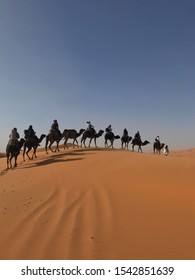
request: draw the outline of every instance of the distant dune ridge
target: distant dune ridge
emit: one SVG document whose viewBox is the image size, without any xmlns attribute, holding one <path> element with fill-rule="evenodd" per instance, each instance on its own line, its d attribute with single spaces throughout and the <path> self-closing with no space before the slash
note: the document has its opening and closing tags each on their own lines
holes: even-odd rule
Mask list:
<svg viewBox="0 0 195 280">
<path fill-rule="evenodd" d="M 113 150 L 99 149 L 71 148 L 47 155 L 40 148 L 37 153 L 38 158 L 32 161 L 28 160 L 24 163 L 21 154 L 18 159 L 18 167 L 12 170 L 6 171 L 6 158 L 0 158 L 0 259 L 96 259 L 195 259 L 195 205 L 194 201 L 195 193 L 195 149 L 171 152 L 169 156 L 133 152 L 117 149 Z"/>
</svg>

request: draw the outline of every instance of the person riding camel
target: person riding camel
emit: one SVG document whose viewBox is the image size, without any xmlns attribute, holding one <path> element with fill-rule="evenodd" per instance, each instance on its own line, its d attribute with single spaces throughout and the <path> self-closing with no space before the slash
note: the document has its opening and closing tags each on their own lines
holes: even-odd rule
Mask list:
<svg viewBox="0 0 195 280">
<path fill-rule="evenodd" d="M 61 133 L 59 129 L 59 126 L 57 120 L 54 120 L 52 126 L 51 127 L 51 131 L 57 132 L 55 133 L 60 137 L 61 137 Z"/>
<path fill-rule="evenodd" d="M 112 132 L 112 128 L 110 124 L 105 130 L 107 133 L 111 133 Z"/>
<path fill-rule="evenodd" d="M 90 131 L 92 128 L 95 132 L 95 129 L 93 125 L 92 125 L 90 121 L 85 122 L 89 125 L 88 126 L 86 130 L 86 131 Z"/>
<path fill-rule="evenodd" d="M 35 132 L 31 124 L 29 127 L 29 128 L 24 131 L 25 137 L 25 139 L 29 138 L 33 138 L 35 136 Z"/>
<path fill-rule="evenodd" d="M 123 136 L 128 136 L 128 132 L 126 128 L 125 128 L 123 132 Z"/>
<path fill-rule="evenodd" d="M 36 139 L 38 141 L 39 140 L 37 136 L 36 137 L 36 132 L 34 130 L 32 125 L 30 125 L 28 129 L 24 131 L 25 137 L 25 139 Z"/>
<path fill-rule="evenodd" d="M 155 139 L 155 142 L 159 142 L 160 144 L 160 139 L 158 135 Z"/>
<path fill-rule="evenodd" d="M 141 141 L 141 137 L 139 131 L 137 131 L 134 137 L 134 139 L 137 139 Z"/>
<path fill-rule="evenodd" d="M 9 136 L 9 144 L 19 145 L 19 141 L 18 140 L 20 137 L 19 132 L 18 134 L 17 128 L 13 128 Z"/>
</svg>

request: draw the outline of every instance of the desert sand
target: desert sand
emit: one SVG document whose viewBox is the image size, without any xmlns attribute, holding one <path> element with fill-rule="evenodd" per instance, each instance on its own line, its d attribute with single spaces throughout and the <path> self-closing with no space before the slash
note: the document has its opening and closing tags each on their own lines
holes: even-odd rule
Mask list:
<svg viewBox="0 0 195 280">
<path fill-rule="evenodd" d="M 22 161 L 22 155 L 18 159 L 18 167 L 11 170 L 6 171 L 6 158 L 0 158 L 0 259 L 57 259 L 81 260 L 132 259 L 136 260 L 149 259 L 176 259 L 195 259 L 195 149 L 171 152 L 168 157 L 162 155 L 158 156 L 151 153 L 139 153 L 117 149 L 113 150 L 103 149 L 70 149 L 46 155 L 44 151 L 38 151 L 38 159 Z"/>
</svg>

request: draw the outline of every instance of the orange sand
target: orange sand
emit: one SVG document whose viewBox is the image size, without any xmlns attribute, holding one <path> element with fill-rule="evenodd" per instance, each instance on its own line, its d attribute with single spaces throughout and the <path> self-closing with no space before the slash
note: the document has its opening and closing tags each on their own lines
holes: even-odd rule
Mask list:
<svg viewBox="0 0 195 280">
<path fill-rule="evenodd" d="M 32 161 L 28 160 L 24 163 L 19 155 L 18 168 L 5 172 L 6 158 L 0 158 L 0 259 L 138 259 L 195 259 L 195 150 L 175 152 L 166 157 L 146 153 L 140 154 L 135 152 L 116 150 L 94 149 L 71 149 L 47 155 L 43 152 L 38 152 L 38 158 Z"/>
</svg>

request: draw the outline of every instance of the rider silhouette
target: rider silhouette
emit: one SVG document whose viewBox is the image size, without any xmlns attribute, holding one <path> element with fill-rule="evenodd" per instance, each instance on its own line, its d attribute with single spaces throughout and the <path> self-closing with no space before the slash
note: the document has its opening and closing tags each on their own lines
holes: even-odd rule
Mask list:
<svg viewBox="0 0 195 280">
<path fill-rule="evenodd" d="M 35 136 L 35 132 L 31 124 L 28 129 L 24 131 L 25 133 L 25 139 L 29 138 L 33 138 Z"/>
<path fill-rule="evenodd" d="M 141 137 L 139 131 L 137 131 L 134 137 L 134 139 L 137 139 L 141 141 Z"/>
<path fill-rule="evenodd" d="M 38 141 L 39 140 L 37 136 L 36 137 L 36 132 L 34 130 L 32 125 L 30 125 L 28 129 L 24 131 L 25 137 L 25 139 L 30 139 L 28 138 L 32 139 L 36 139 Z"/>
<path fill-rule="evenodd" d="M 12 140 L 18 141 L 18 140 L 20 137 L 19 133 L 17 132 L 17 128 L 13 128 L 9 136 L 9 139 Z"/>
<path fill-rule="evenodd" d="M 163 153 L 167 156 L 169 154 L 169 150 L 168 145 L 166 145 L 163 151 Z"/>
<path fill-rule="evenodd" d="M 57 120 L 54 120 L 52 126 L 51 125 L 51 130 L 57 133 L 58 136 L 61 137 L 61 133 L 59 129 L 59 126 Z"/>
<path fill-rule="evenodd" d="M 85 122 L 89 125 L 88 126 L 86 130 L 88 131 L 92 129 L 96 130 L 95 129 L 93 125 L 92 125 L 90 121 Z"/>
<path fill-rule="evenodd" d="M 112 128 L 110 124 L 105 130 L 107 133 L 111 133 L 112 132 Z"/>
<path fill-rule="evenodd" d="M 17 128 L 13 128 L 9 136 L 9 144 L 14 144 L 19 145 L 19 141 L 18 140 L 20 137 L 19 133 L 17 132 Z"/>
<path fill-rule="evenodd" d="M 160 144 L 160 139 L 158 135 L 155 139 L 155 142 L 159 142 Z"/>
<path fill-rule="evenodd" d="M 126 128 L 125 128 L 123 132 L 124 137 L 125 136 L 128 136 L 128 132 Z"/>
</svg>

